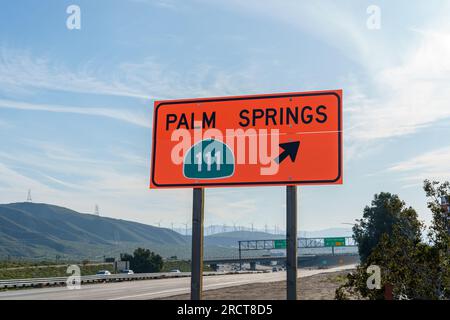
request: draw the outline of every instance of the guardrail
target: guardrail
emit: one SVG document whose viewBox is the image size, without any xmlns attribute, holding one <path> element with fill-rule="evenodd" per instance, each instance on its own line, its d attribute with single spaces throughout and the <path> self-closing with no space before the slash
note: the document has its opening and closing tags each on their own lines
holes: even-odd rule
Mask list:
<svg viewBox="0 0 450 320">
<path fill-rule="evenodd" d="M 100 282 L 117 282 L 122 281 L 143 280 L 167 278 L 190 277 L 191 273 L 189 272 L 181 272 L 179 273 L 148 273 L 126 274 L 98 275 L 80 276 L 80 280 L 81 284 Z M 18 279 L 0 280 L 0 289 L 9 288 L 34 287 L 39 287 L 61 285 L 66 285 L 67 277 L 52 277 L 50 278 L 38 278 Z M 220 275 L 235 273 L 250 273 L 248 272 L 204 272 L 203 276 Z"/>
</svg>

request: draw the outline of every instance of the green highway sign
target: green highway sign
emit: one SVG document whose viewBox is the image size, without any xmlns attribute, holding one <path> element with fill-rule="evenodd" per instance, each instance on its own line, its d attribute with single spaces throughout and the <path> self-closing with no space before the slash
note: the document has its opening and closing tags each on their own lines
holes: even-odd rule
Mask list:
<svg viewBox="0 0 450 320">
<path fill-rule="evenodd" d="M 286 245 L 286 240 L 284 239 L 280 240 L 274 240 L 274 249 L 286 249 L 287 243 Z"/>
<path fill-rule="evenodd" d="M 334 237 L 332 238 L 324 238 L 324 246 L 327 247 L 332 247 L 345 246 L 345 237 Z"/>
</svg>

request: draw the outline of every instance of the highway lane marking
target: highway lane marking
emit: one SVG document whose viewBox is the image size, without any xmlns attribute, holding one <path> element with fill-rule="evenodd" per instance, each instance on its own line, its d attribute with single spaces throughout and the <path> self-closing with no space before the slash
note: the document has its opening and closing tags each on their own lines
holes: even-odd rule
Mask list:
<svg viewBox="0 0 450 320">
<path fill-rule="evenodd" d="M 148 293 L 133 295 L 125 296 L 109 299 L 107 300 L 118 300 L 131 298 L 135 298 L 145 296 L 150 296 L 154 295 L 178 292 L 181 293 L 189 292 L 189 288 L 178 288 L 174 289 L 166 290 L 150 293 Z M 203 286 L 205 291 L 214 287 L 227 287 L 231 285 L 238 284 L 248 284 L 253 283 L 252 280 L 258 280 L 256 279 L 245 279 L 247 280 L 242 280 L 223 283 L 212 284 Z M 312 270 L 311 274 L 305 274 L 301 275 L 299 271 L 298 277 L 305 277 L 322 273 L 326 273 L 349 269 L 354 267 L 352 264 L 347 266 L 343 266 L 329 269 L 316 270 Z M 271 275 L 272 277 L 261 282 L 267 282 L 280 281 L 279 277 Z M 283 275 L 284 273 L 278 273 Z M 213 280 L 219 280 L 218 278 Z"/>
<path fill-rule="evenodd" d="M 134 295 L 131 295 L 119 297 L 108 299 L 109 300 L 118 300 L 132 298 L 140 297 L 145 296 L 162 294 L 169 293 L 177 292 L 184 293 L 185 291 L 189 292 L 189 288 L 177 288 L 173 289 L 166 290 L 150 293 L 146 293 Z M 206 290 L 211 289 L 211 287 L 215 287 L 226 286 L 245 283 L 249 283 L 249 280 L 239 280 L 241 281 L 237 281 L 222 283 L 207 285 L 203 289 Z"/>
</svg>

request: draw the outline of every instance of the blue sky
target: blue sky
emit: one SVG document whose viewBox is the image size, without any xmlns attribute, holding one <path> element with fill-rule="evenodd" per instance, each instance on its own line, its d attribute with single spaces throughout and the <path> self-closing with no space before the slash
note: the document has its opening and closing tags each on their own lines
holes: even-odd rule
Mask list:
<svg viewBox="0 0 450 320">
<path fill-rule="evenodd" d="M 191 190 L 148 190 L 153 100 L 158 99 L 334 89 L 344 89 L 344 184 L 340 186 L 303 186 L 299 188 L 299 228 L 304 231 L 340 226 L 362 216 L 362 208 L 381 190 L 396 193 L 418 211 L 421 219 L 428 222 L 431 217 L 421 185 L 424 178 L 450 179 L 450 93 L 448 86 L 450 79 L 450 4 L 446 1 L 421 2 L 399 1 L 256 1 L 171 1 L 167 0 L 89 1 L 20 1 L 3 2 L 0 20 L 0 203 L 25 201 L 29 188 L 35 201 L 58 204 L 83 212 L 93 212 L 95 204 L 99 204 L 101 215 L 166 226 L 172 223 L 179 227 L 191 219 Z M 227 224 L 283 226 L 285 222 L 284 187 L 207 189 L 205 224 Z M 81 30 L 68 30 L 66 7 L 76 3 L 81 9 Z M 367 6 L 375 4 L 381 9 L 381 30 L 367 29 Z"/>
</svg>

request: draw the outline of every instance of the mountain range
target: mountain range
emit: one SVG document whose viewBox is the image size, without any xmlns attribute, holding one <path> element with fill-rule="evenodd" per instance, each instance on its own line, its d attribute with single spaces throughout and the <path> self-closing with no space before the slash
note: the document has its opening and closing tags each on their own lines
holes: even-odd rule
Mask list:
<svg viewBox="0 0 450 320">
<path fill-rule="evenodd" d="M 166 257 L 176 256 L 185 259 L 190 259 L 190 236 L 183 235 L 170 229 L 157 227 L 136 222 L 99 216 L 91 214 L 80 213 L 63 207 L 42 203 L 21 202 L 23 203 L 0 204 L 0 259 L 11 258 L 39 259 L 43 260 L 54 259 L 74 259 L 101 260 L 105 257 L 118 257 L 120 253 L 126 252 L 131 253 L 136 247 L 145 247 Z M 275 235 L 263 232 L 239 231 L 233 231 L 209 235 L 205 237 L 205 257 L 222 257 L 235 256 L 239 240 L 258 240 L 283 238 L 283 235 Z M 351 230 L 340 228 L 308 233 L 308 236 L 338 236 L 351 235 Z"/>
<path fill-rule="evenodd" d="M 117 249 L 125 250 L 129 247 L 135 247 L 139 245 L 145 245 L 160 249 L 167 246 L 186 246 L 187 242 L 185 237 L 168 229 L 156 227 L 135 222 L 98 216 L 90 214 L 84 214 L 62 207 L 46 204 L 25 202 L 0 205 L 0 256 L 33 257 L 44 255 L 65 255 L 71 257 L 87 257 L 109 255 Z"/>
</svg>

